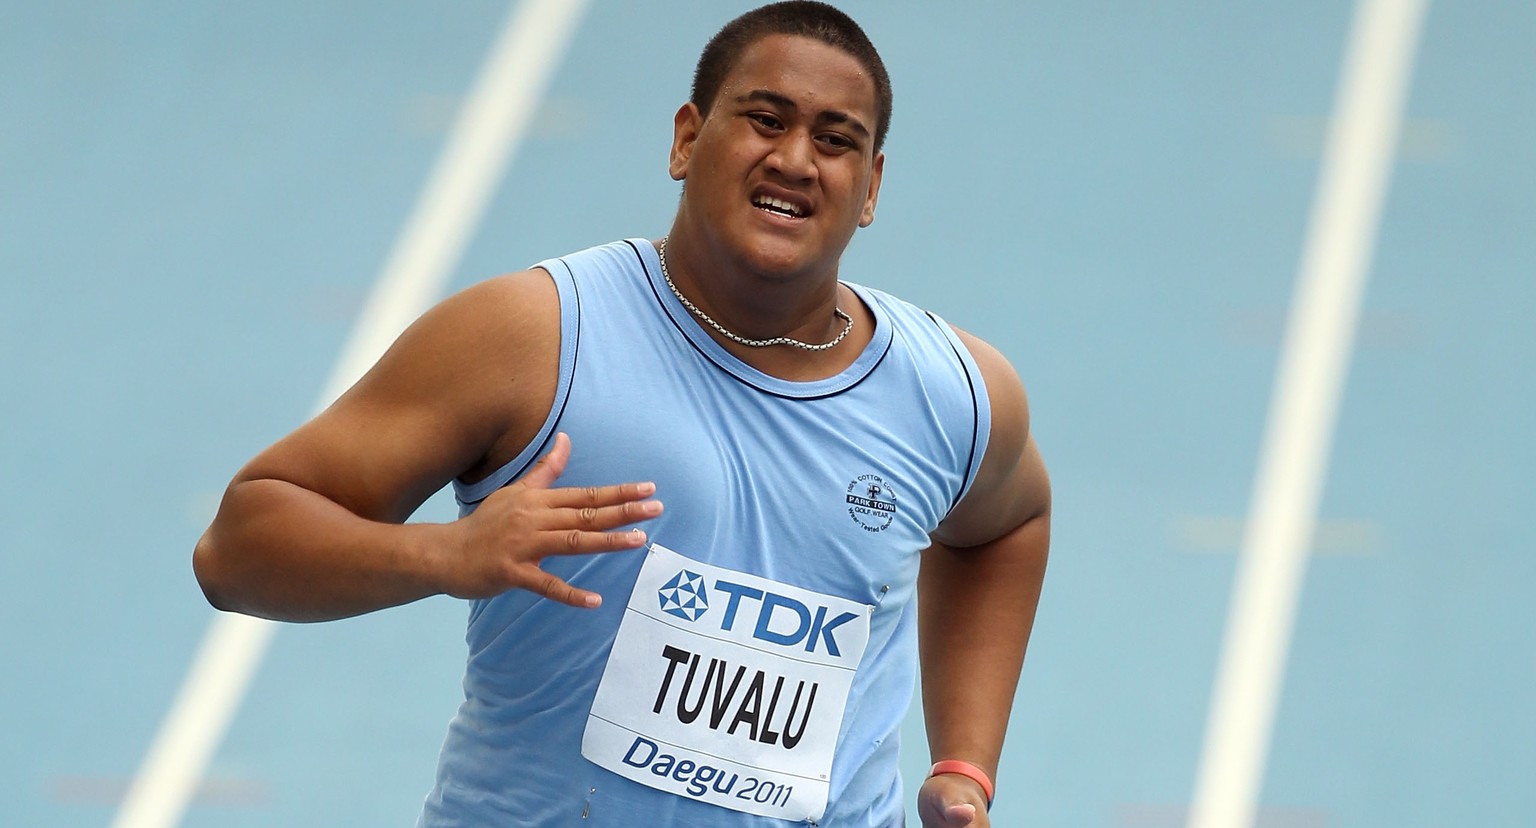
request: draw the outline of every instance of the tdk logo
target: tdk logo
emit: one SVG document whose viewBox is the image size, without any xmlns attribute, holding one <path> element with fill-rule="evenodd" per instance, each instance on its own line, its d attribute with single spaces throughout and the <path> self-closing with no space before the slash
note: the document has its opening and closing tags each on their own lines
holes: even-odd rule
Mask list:
<svg viewBox="0 0 1536 828">
<path fill-rule="evenodd" d="M 741 620 L 743 630 L 749 628 L 754 639 L 786 647 L 799 647 L 808 653 L 815 653 L 819 647 L 834 658 L 842 656 L 834 634 L 837 628 L 859 616 L 845 611 L 829 619 L 827 606 L 810 607 L 795 598 L 716 578 L 713 589 L 728 596 L 724 609 L 719 614 L 719 630 L 732 631 Z M 671 615 L 690 621 L 699 621 L 709 607 L 708 592 L 702 576 L 683 569 L 659 590 L 661 609 Z"/>
<path fill-rule="evenodd" d="M 697 621 L 708 608 L 708 596 L 703 577 L 691 571 L 682 570 L 659 590 L 660 608 L 665 612 L 688 621 Z"/>
</svg>

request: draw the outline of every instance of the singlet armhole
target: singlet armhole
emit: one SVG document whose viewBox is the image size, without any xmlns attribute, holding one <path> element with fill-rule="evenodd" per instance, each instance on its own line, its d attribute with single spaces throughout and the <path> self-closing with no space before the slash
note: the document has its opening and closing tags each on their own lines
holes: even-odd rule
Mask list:
<svg viewBox="0 0 1536 828">
<path fill-rule="evenodd" d="M 560 319 L 560 345 L 558 382 L 552 405 L 538 432 L 517 456 L 480 481 L 470 484 L 456 480 L 452 483 L 461 516 L 470 512 L 489 495 L 525 472 L 552 438 L 555 427 L 568 400 L 579 342 L 579 295 L 572 272 L 562 259 L 551 259 L 534 266 L 548 274 L 557 288 Z"/>
<path fill-rule="evenodd" d="M 972 417 L 970 449 L 962 484 L 950 504 L 951 511 L 960 503 L 970 490 L 977 476 L 989 442 L 991 423 L 991 411 L 990 400 L 981 371 L 973 356 L 953 328 L 936 314 L 926 312 L 942 333 L 953 350 L 963 369 L 970 390 Z"/>
</svg>

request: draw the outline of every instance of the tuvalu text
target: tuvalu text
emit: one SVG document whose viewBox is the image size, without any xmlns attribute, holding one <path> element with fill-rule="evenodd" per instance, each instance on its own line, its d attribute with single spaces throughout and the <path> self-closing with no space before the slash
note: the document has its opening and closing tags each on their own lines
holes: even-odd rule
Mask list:
<svg viewBox="0 0 1536 828">
<path fill-rule="evenodd" d="M 750 670 L 744 665 L 732 666 L 723 659 L 711 657 L 706 665 L 700 655 L 669 645 L 663 645 L 662 656 L 668 663 L 653 706 L 653 713 L 661 715 L 670 708 L 679 722 L 689 725 L 701 720 L 710 729 L 734 736 L 742 727 L 746 737 L 761 743 L 793 749 L 802 741 L 816 700 L 818 682 L 788 679 L 782 675 L 772 676 L 762 670 Z"/>
</svg>

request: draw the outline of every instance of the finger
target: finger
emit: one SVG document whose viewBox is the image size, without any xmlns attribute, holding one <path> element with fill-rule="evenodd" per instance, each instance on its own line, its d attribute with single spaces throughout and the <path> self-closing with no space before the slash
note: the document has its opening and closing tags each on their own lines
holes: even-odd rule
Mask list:
<svg viewBox="0 0 1536 828">
<path fill-rule="evenodd" d="M 552 447 L 519 482 L 530 488 L 549 489 L 564 471 L 569 458 L 571 446 L 569 437 L 563 431 L 556 434 Z"/>
<path fill-rule="evenodd" d="M 544 502 L 549 506 L 563 508 L 582 508 L 610 506 L 638 500 L 655 495 L 656 487 L 653 482 L 637 482 L 605 486 L 573 487 L 550 489 Z"/>
<path fill-rule="evenodd" d="M 615 532 L 586 531 L 571 529 L 562 531 L 550 531 L 545 533 L 539 548 L 545 555 L 573 555 L 623 551 L 634 549 L 646 545 L 647 535 L 639 529 Z"/>
<path fill-rule="evenodd" d="M 984 794 L 979 785 L 968 778 L 962 783 L 957 777 L 946 775 L 928 777 L 919 791 L 919 810 L 925 828 L 978 828 L 990 824 L 978 800 L 974 798 L 967 787 L 975 788 L 975 794 Z"/>
<path fill-rule="evenodd" d="M 545 597 L 574 607 L 587 608 L 595 608 L 601 605 L 602 599 L 599 594 L 585 590 L 577 589 L 558 577 L 542 570 L 537 570 L 539 574 L 536 585 L 531 589 Z"/>
<path fill-rule="evenodd" d="M 597 507 L 567 508 L 553 510 L 544 524 L 548 529 L 578 529 L 592 531 L 608 530 L 651 519 L 660 515 L 664 508 L 662 502 L 655 500 L 624 502 L 617 505 Z"/>
<path fill-rule="evenodd" d="M 972 825 L 976 819 L 977 810 L 974 805 L 967 803 L 950 805 L 945 808 L 944 813 L 945 825 L 954 828 L 961 828 Z"/>
</svg>

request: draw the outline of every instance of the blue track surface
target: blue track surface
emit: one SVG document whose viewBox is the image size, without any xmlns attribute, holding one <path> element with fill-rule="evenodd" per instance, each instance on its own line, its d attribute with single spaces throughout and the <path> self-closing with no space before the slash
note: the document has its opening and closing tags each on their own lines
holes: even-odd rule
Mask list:
<svg viewBox="0 0 1536 828">
<path fill-rule="evenodd" d="M 8 825 L 105 826 L 152 739 L 211 616 L 190 573 L 189 551 L 238 465 L 307 417 L 507 9 L 501 2 L 216 4 L 59 0 L 0 8 L 0 656 L 5 660 L 0 790 Z M 897 94 L 878 222 L 855 239 L 842 274 L 919 302 L 999 346 L 1023 373 L 1056 489 L 1054 556 L 999 781 L 998 826 L 1179 827 L 1191 794 L 1238 545 L 1351 10 L 1348 3 L 972 3 L 957 11 L 926 2 L 846 2 L 884 52 Z M 1498 0 L 1434 5 L 1426 21 L 1343 408 L 1263 789 L 1260 824 L 1272 828 L 1526 826 L 1536 806 L 1536 618 L 1523 593 L 1536 579 L 1533 496 L 1536 326 L 1536 4 Z M 459 694 L 464 606 L 442 599 L 333 625 L 282 628 L 185 822 L 186 826 L 411 825 Z M 453 288 L 593 243 L 664 232 L 677 194 L 664 169 L 671 125 L 700 45 L 741 3 L 594 0 L 537 120 L 454 277 Z M 927 762 L 915 718 L 905 753 L 914 776 Z"/>
</svg>

